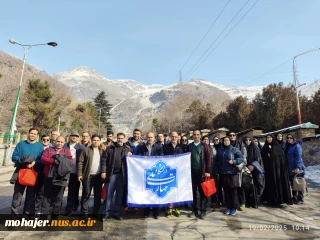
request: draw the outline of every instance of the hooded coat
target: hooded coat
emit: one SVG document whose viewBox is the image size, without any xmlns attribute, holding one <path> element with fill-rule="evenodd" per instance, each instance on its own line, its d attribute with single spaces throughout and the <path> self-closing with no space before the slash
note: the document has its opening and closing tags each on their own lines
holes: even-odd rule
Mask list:
<svg viewBox="0 0 320 240">
<path fill-rule="evenodd" d="M 265 187 L 262 199 L 266 201 L 271 204 L 282 204 L 284 203 L 292 205 L 291 193 L 290 188 L 288 169 L 288 164 L 284 152 L 279 144 L 273 135 L 266 135 L 272 137 L 272 142 L 268 144 L 267 140 L 266 140 L 261 152 L 263 163 L 265 170 Z"/>
<path fill-rule="evenodd" d="M 288 168 L 290 176 L 294 176 L 296 174 L 292 171 L 297 168 L 300 170 L 299 173 L 299 174 L 303 176 L 304 174 L 304 170 L 305 170 L 302 158 L 302 148 L 298 141 L 297 142 L 293 136 L 294 140 L 292 144 L 291 144 L 287 142 L 286 143 L 284 146 L 284 152 L 285 152 L 288 163 Z"/>
</svg>

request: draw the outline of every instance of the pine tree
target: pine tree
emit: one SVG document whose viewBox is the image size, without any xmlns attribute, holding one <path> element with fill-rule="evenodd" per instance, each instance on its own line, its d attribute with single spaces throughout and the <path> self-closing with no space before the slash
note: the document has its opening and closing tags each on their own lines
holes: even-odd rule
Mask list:
<svg viewBox="0 0 320 240">
<path fill-rule="evenodd" d="M 71 126 L 73 130 L 77 130 L 80 134 L 81 133 L 85 131 L 90 133 L 90 134 L 99 132 L 98 131 L 98 115 L 95 106 L 90 102 L 85 102 L 87 103 L 78 104 L 75 109 L 70 112 L 70 117 L 72 118 L 71 122 Z"/>
<path fill-rule="evenodd" d="M 100 115 L 100 120 L 103 125 L 109 130 L 112 130 L 112 125 L 109 121 L 111 117 L 111 111 L 112 105 L 108 102 L 106 94 L 104 91 L 101 91 L 94 99 L 94 105 L 96 109 L 98 115 L 98 119 L 97 119 L 99 122 L 99 117 Z"/>
<path fill-rule="evenodd" d="M 21 109 L 21 110 L 27 118 L 27 123 L 32 126 L 38 128 L 41 132 L 44 130 L 49 130 L 53 128 L 54 124 L 54 117 L 55 103 L 52 102 L 53 95 L 50 90 L 50 84 L 46 81 L 43 82 L 39 79 L 34 79 L 29 81 L 26 91 L 24 95 L 25 107 Z"/>
</svg>

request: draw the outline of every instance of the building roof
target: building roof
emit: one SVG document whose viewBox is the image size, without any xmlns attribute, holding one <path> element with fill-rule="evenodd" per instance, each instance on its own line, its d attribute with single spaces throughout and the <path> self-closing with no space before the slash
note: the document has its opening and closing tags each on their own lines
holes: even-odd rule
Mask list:
<svg viewBox="0 0 320 240">
<path fill-rule="evenodd" d="M 256 130 L 264 130 L 264 128 L 257 126 L 255 127 L 253 127 L 249 129 L 247 129 L 237 133 L 237 135 L 241 135 L 247 132 L 248 132 Z"/>
<path fill-rule="evenodd" d="M 315 124 L 313 124 L 309 122 L 305 123 L 299 125 L 296 125 L 286 128 L 271 132 L 255 135 L 255 136 L 259 137 L 260 136 L 265 136 L 269 134 L 284 133 L 289 132 L 300 129 L 315 129 L 319 128 L 319 126 Z"/>
<path fill-rule="evenodd" d="M 320 134 L 317 134 L 315 135 L 302 138 L 303 141 L 309 141 L 315 139 L 319 139 L 320 138 Z"/>
</svg>

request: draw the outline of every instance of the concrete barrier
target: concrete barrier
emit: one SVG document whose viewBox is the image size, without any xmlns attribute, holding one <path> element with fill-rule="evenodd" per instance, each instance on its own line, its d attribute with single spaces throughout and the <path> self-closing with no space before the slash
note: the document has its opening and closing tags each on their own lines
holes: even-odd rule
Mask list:
<svg viewBox="0 0 320 240">
<path fill-rule="evenodd" d="M 10 148 L 9 145 L 5 144 L 0 144 L 0 162 L 3 164 L 0 164 L 0 169 L 3 166 L 13 166 L 13 162 L 11 161 L 11 157 L 13 152 L 16 145 L 12 145 Z"/>
</svg>

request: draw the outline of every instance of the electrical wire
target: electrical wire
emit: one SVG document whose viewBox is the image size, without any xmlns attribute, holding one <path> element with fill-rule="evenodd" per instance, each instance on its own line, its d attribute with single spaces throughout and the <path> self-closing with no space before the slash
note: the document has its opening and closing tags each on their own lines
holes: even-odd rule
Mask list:
<svg viewBox="0 0 320 240">
<path fill-rule="evenodd" d="M 172 80 L 173 82 L 177 76 L 178 76 L 180 72 L 185 66 L 189 61 L 196 51 L 208 34 L 219 18 L 226 8 L 230 2 L 232 0 L 229 0 L 227 3 L 220 12 L 219 14 L 214 21 L 206 33 L 202 38 L 196 47 L 186 61 L 182 66 L 177 74 Z"/>
<path fill-rule="evenodd" d="M 242 10 L 249 2 L 251 0 L 247 0 L 247 1 L 240 9 L 227 25 L 222 31 L 211 44 L 201 56 L 188 72 L 186 75 L 187 76 L 189 76 L 191 71 L 192 71 L 192 70 L 199 62 L 205 55 L 210 49 L 219 38 L 229 26 L 239 14 Z M 186 77 L 182 80 L 184 80 L 188 77 Z"/>
<path fill-rule="evenodd" d="M 184 80 L 186 79 L 195 72 L 206 59 L 212 54 L 214 50 L 218 48 L 218 47 L 225 39 L 233 30 L 243 19 L 252 9 L 259 1 L 260 0 L 257 0 L 249 9 L 240 19 L 231 29 L 222 39 L 216 46 L 215 48 L 211 50 L 211 51 L 202 61 L 192 72 L 192 70 L 200 60 L 203 56 L 202 56 L 190 70 L 187 74 Z M 242 10 L 242 9 L 248 2 L 245 3 L 245 4 L 240 10 L 237 14 Z M 230 24 L 233 20 L 232 20 L 228 25 Z M 204 55 L 207 51 L 203 54 Z M 225 30 L 224 28 L 223 32 Z M 221 35 L 220 33 L 219 37 Z M 208 47 L 211 48 L 211 47 L 212 46 Z M 215 42 L 217 39 L 214 41 Z"/>
</svg>

